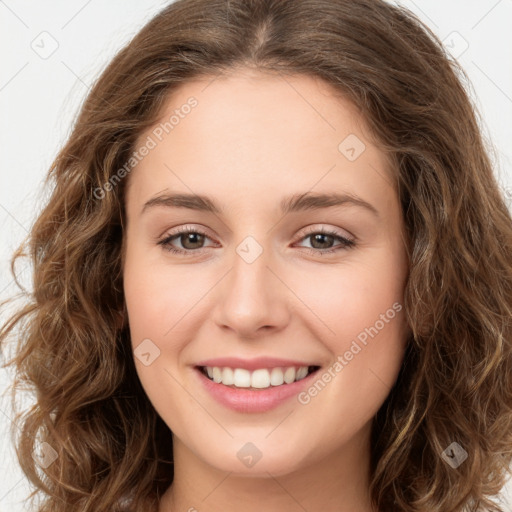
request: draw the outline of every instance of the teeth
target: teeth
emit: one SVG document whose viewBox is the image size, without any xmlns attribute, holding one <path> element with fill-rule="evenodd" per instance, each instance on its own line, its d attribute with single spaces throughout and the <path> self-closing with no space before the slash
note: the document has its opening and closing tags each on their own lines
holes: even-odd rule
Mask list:
<svg viewBox="0 0 512 512">
<path fill-rule="evenodd" d="M 232 369 L 227 367 L 222 369 L 222 378 L 221 380 L 223 384 L 228 385 L 233 385 L 234 381 L 234 373 Z"/>
<path fill-rule="evenodd" d="M 296 374 L 296 380 L 300 380 L 308 375 L 308 368 L 304 367 L 300 367 Z"/>
<path fill-rule="evenodd" d="M 214 367 L 213 370 L 213 381 L 217 383 L 220 383 L 222 380 L 222 373 L 220 368 L 216 367 Z"/>
<path fill-rule="evenodd" d="M 251 388 L 264 389 L 273 386 L 279 386 L 285 383 L 289 384 L 302 379 L 308 375 L 308 367 L 304 366 L 299 368 L 291 367 L 282 368 L 278 367 L 270 369 L 258 369 L 251 372 L 249 370 L 238 368 L 233 369 L 228 367 L 221 368 L 219 367 L 204 367 L 209 378 L 217 383 L 221 383 L 227 386 L 232 386 L 240 388 Z"/>
<path fill-rule="evenodd" d="M 291 383 L 295 381 L 296 371 L 294 367 L 289 367 L 291 368 L 287 368 L 284 374 L 284 380 L 287 384 Z"/>
<path fill-rule="evenodd" d="M 274 386 L 282 385 L 284 382 L 284 378 L 283 371 L 279 368 L 273 368 L 270 374 L 270 383 Z"/>
<path fill-rule="evenodd" d="M 258 369 L 253 372 L 251 376 L 251 387 L 256 388 L 268 388 L 270 385 L 270 375 L 268 370 L 264 369 Z"/>
<path fill-rule="evenodd" d="M 242 369 L 236 368 L 233 373 L 233 384 L 237 387 L 241 387 L 246 388 L 251 386 L 251 374 L 247 369 Z"/>
</svg>

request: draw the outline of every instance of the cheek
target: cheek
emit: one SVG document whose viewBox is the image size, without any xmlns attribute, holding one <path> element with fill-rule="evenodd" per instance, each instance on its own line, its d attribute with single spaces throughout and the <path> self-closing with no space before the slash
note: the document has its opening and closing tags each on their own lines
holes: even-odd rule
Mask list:
<svg viewBox="0 0 512 512">
<path fill-rule="evenodd" d="M 309 311 L 309 317 L 316 319 L 314 323 L 320 327 L 315 330 L 325 344 L 335 353 L 346 350 L 351 341 L 359 335 L 364 338 L 365 329 L 369 329 L 377 323 L 377 327 L 391 335 L 401 333 L 403 316 L 397 314 L 397 308 L 403 309 L 404 270 L 399 260 L 382 255 L 379 260 L 376 253 L 365 260 L 353 261 L 338 265 L 318 265 L 308 273 L 307 269 L 300 272 L 300 279 L 295 279 L 294 291 L 301 300 L 298 306 L 302 311 L 302 303 Z M 400 305 L 393 308 L 394 303 Z M 290 279 L 293 275 L 287 274 Z M 382 326 L 385 321 L 385 330 Z M 304 316 L 308 311 L 304 310 Z M 382 314 L 385 318 L 381 319 Z"/>
<path fill-rule="evenodd" d="M 163 265 L 160 257 L 155 258 L 155 251 L 149 254 L 136 244 L 128 244 L 123 276 L 125 300 L 127 307 L 132 340 L 135 346 L 141 338 L 154 337 L 161 340 L 169 338 L 164 335 L 172 329 L 174 325 L 200 297 L 200 291 L 197 287 L 198 283 L 194 283 L 191 278 L 195 273 L 183 265 Z"/>
<path fill-rule="evenodd" d="M 180 362 L 180 355 L 188 337 L 175 334 L 185 325 L 187 309 L 194 303 L 190 297 L 190 281 L 182 268 L 152 264 L 143 252 L 134 248 L 132 252 L 127 252 L 123 278 L 124 290 L 132 348 L 136 371 L 148 398 L 158 412 L 164 417 L 172 403 L 172 410 L 186 408 L 186 397 L 175 379 L 176 369 Z"/>
<path fill-rule="evenodd" d="M 330 273 L 330 278 L 315 279 L 315 293 L 309 294 L 308 305 L 323 322 L 317 333 L 322 342 L 329 350 L 332 356 L 331 364 L 318 375 L 318 380 L 298 398 L 312 417 L 324 417 L 325 422 L 335 427 L 326 432 L 319 432 L 317 441 L 327 438 L 336 443 L 353 434 L 354 429 L 362 428 L 376 413 L 388 395 L 398 375 L 402 362 L 407 339 L 407 335 L 403 303 L 403 282 L 391 264 L 385 272 L 386 266 L 365 267 L 361 265 Z M 331 409 L 325 404 L 335 404 Z M 305 286 L 302 293 L 307 291 Z"/>
<path fill-rule="evenodd" d="M 403 278 L 398 255 L 392 257 L 389 252 L 376 250 L 364 259 L 359 259 L 340 264 L 317 264 L 310 262 L 307 266 L 283 268 L 281 272 L 285 280 L 292 286 L 294 294 L 299 300 L 292 300 L 296 314 L 316 320 L 318 335 L 324 340 L 339 340 L 330 342 L 335 351 L 343 350 L 346 341 L 358 336 L 366 328 L 370 327 L 398 301 L 402 305 L 403 289 Z M 144 260 L 145 255 L 135 248 L 127 254 L 124 276 L 124 288 L 133 345 L 146 338 L 166 339 L 166 346 L 177 336 L 170 336 L 171 332 L 181 332 L 188 327 L 191 319 L 197 319 L 208 300 L 204 301 L 205 296 L 218 280 L 218 276 L 206 265 L 164 265 Z"/>
</svg>

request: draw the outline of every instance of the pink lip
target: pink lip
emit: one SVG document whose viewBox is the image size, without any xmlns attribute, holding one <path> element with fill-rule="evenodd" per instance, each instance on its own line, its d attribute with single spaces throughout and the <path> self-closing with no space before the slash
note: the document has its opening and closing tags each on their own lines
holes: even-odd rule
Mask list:
<svg viewBox="0 0 512 512">
<path fill-rule="evenodd" d="M 202 373 L 200 369 L 196 367 L 195 371 L 204 387 L 218 403 L 237 412 L 248 413 L 259 413 L 268 411 L 276 407 L 292 397 L 297 396 L 299 392 L 309 385 L 312 379 L 317 373 L 317 370 L 301 380 L 288 384 L 256 390 L 229 387 L 219 383 L 215 383 Z M 294 366 L 287 362 L 285 366 Z M 223 366 L 231 366 L 229 363 Z M 306 366 L 304 363 L 298 366 Z M 235 368 L 240 368 L 240 366 L 235 366 Z"/>
<path fill-rule="evenodd" d="M 248 360 L 232 357 L 223 357 L 225 358 L 220 358 L 204 360 L 196 363 L 196 366 L 208 367 L 225 367 L 246 369 L 250 371 L 265 368 L 283 367 L 320 366 L 316 363 L 306 362 L 302 362 L 294 360 L 274 358 L 270 357 L 260 357 Z"/>
</svg>

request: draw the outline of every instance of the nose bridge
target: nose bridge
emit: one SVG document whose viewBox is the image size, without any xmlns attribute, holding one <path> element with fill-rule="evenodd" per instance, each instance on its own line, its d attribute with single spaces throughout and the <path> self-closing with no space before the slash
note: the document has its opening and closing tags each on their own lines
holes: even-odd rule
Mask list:
<svg viewBox="0 0 512 512">
<path fill-rule="evenodd" d="M 255 235 L 247 235 L 235 248 L 235 254 L 233 255 L 231 269 L 225 280 L 218 298 L 216 320 L 220 326 L 227 326 L 236 331 L 240 337 L 249 337 L 255 334 L 260 327 L 277 327 L 284 323 L 287 317 L 283 287 L 270 269 L 274 260 L 269 245 L 269 237 L 264 237 L 264 232 L 258 241 Z"/>
<path fill-rule="evenodd" d="M 261 243 L 252 235 L 248 235 L 236 246 L 229 286 L 228 291 L 228 297 L 234 299 L 234 306 L 240 309 L 251 307 L 257 304 L 261 312 L 265 308 L 264 303 L 268 298 L 266 291 L 269 287 L 268 281 L 271 274 L 268 268 L 271 258 L 270 250 L 268 246 L 264 247 L 265 241 L 260 238 Z"/>
</svg>

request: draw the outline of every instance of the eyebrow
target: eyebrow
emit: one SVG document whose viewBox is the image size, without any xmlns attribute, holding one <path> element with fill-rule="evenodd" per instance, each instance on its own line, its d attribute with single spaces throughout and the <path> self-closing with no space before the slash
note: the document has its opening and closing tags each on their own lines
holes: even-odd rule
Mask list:
<svg viewBox="0 0 512 512">
<path fill-rule="evenodd" d="M 337 193 L 316 193 L 306 192 L 297 194 L 284 198 L 280 204 L 280 208 L 283 215 L 294 212 L 308 211 L 336 206 L 349 205 L 361 207 L 366 209 L 379 218 L 379 212 L 375 207 L 366 201 L 352 194 L 346 193 L 341 194 Z M 222 210 L 213 199 L 204 195 L 180 193 L 165 193 L 153 197 L 146 202 L 142 208 L 141 215 L 146 211 L 154 207 L 183 208 L 206 212 L 210 212 L 216 214 L 222 214 Z"/>
</svg>

